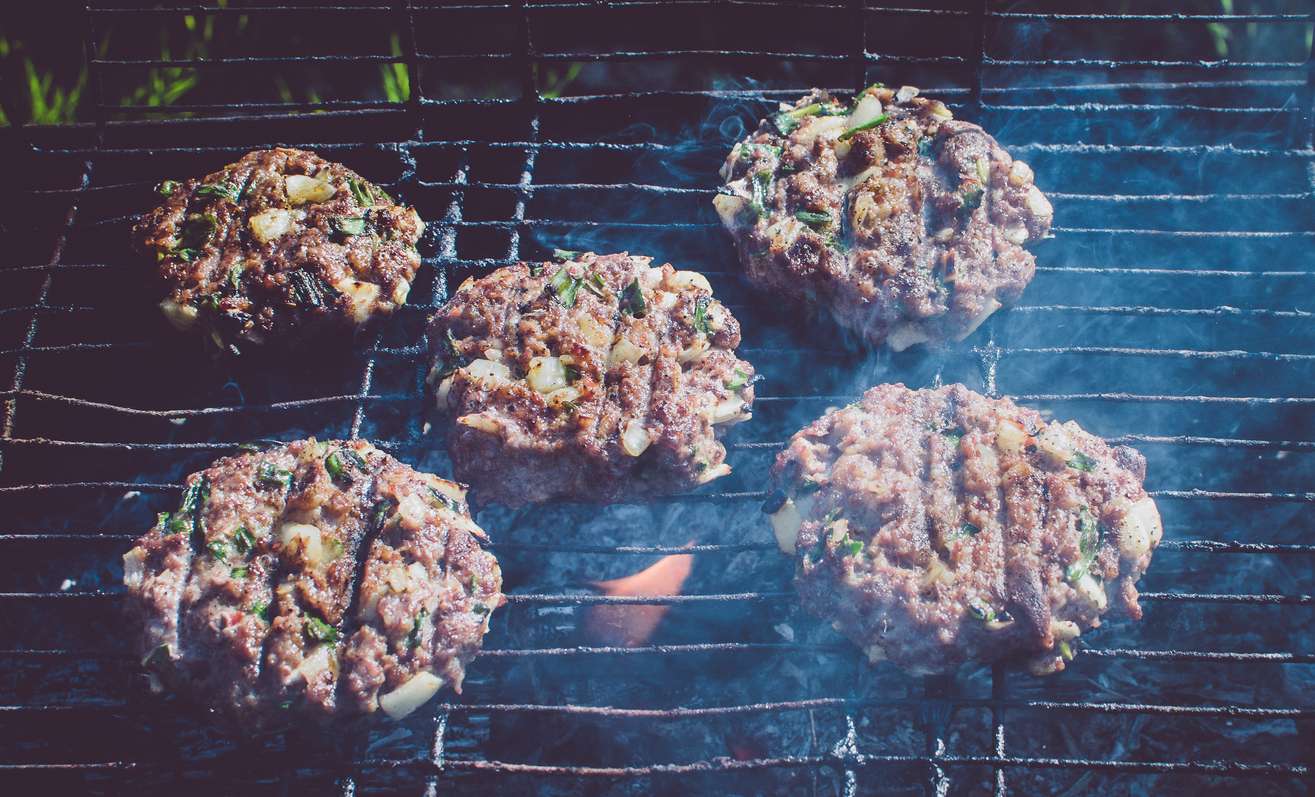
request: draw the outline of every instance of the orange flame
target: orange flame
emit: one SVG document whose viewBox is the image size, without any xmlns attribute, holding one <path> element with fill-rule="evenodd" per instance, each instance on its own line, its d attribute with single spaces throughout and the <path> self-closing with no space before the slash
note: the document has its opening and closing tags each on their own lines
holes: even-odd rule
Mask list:
<svg viewBox="0 0 1315 797">
<path fill-rule="evenodd" d="M 633 647 L 645 644 L 651 638 L 670 607 L 666 605 L 599 605 L 590 607 L 586 614 L 584 628 L 588 636 L 603 643 Z M 672 554 L 662 558 L 644 570 L 622 578 L 592 583 L 606 596 L 647 596 L 678 595 L 692 568 L 693 554 Z M 692 539 L 685 547 L 693 545 Z"/>
</svg>

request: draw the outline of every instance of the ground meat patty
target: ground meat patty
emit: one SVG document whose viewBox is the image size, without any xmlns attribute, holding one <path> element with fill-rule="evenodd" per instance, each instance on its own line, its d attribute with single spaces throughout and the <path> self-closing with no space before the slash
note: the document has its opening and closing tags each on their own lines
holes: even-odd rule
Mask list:
<svg viewBox="0 0 1315 797">
<path fill-rule="evenodd" d="M 567 253 L 557 263 L 517 264 L 463 284 L 449 303 L 432 318 L 428 330 L 435 361 L 430 376 L 439 408 L 454 418 L 448 446 L 458 478 L 471 483 L 480 499 L 515 505 L 557 498 L 602 502 L 671 493 L 711 481 L 730 472 L 718 433 L 727 426 L 751 418 L 754 368 L 734 354 L 741 337 L 738 322 L 713 296 L 707 279 L 699 273 L 652 266 L 648 257 Z"/>
<path fill-rule="evenodd" d="M 382 711 L 397 720 L 449 685 L 460 692 L 466 665 L 479 649 L 492 611 L 503 603 L 499 565 L 481 546 L 488 536 L 471 520 L 461 485 L 413 470 L 363 441 L 321 443 L 312 439 L 220 460 L 206 470 L 190 476 L 178 511 L 161 515 L 156 525 L 123 557 L 130 619 L 153 682 L 183 691 L 245 729 Z"/>
<path fill-rule="evenodd" d="M 416 246 L 424 226 L 413 209 L 396 205 L 388 194 L 347 168 L 306 151 L 282 148 L 255 151 L 201 180 L 166 181 L 159 186 L 165 202 L 139 220 L 134 231 L 138 249 L 154 257 L 167 295 L 159 305 L 170 322 L 181 330 L 199 330 L 220 349 L 236 350 L 245 345 L 275 341 L 296 342 L 316 330 L 355 330 L 378 316 L 388 315 L 404 303 L 420 262 Z"/>
<path fill-rule="evenodd" d="M 734 241 L 748 278 L 777 295 L 804 298 L 828 308 L 838 321 L 875 345 L 884 342 L 897 351 L 920 342 L 963 339 L 1004 303 L 1016 300 L 1035 273 L 1034 257 L 1021 246 L 1047 236 L 1054 211 L 1034 184 L 1031 168 L 1010 156 L 978 125 L 954 120 L 944 103 L 920 97 L 913 86 L 894 91 L 878 84 L 862 92 L 850 107 L 817 90 L 761 123 L 757 131 L 734 147 L 721 171 L 726 184 L 713 203 Z"/>
<path fill-rule="evenodd" d="M 888 659 L 916 673 L 945 672 L 968 660 L 990 662 L 1013 655 L 1027 656 L 1038 674 L 1062 669 L 1080 632 L 1098 625 L 1111 597 L 1137 620 L 1141 615 L 1135 587 L 1163 533 L 1157 509 L 1142 487 L 1146 460 L 1132 448 L 1109 446 L 1072 423 L 1046 422 L 1039 413 L 1003 399 L 988 399 L 959 385 L 919 391 L 898 384 L 873 387 L 855 404 L 832 410 L 796 434 L 773 465 L 774 490 L 766 506 L 782 548 L 798 557 L 796 584 L 806 609 L 830 621 L 875 661 Z"/>
</svg>

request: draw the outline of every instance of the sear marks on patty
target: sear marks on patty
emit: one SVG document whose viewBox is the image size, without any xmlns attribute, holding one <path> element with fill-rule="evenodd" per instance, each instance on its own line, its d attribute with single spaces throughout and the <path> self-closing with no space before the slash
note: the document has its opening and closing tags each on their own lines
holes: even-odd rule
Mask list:
<svg viewBox="0 0 1315 797">
<path fill-rule="evenodd" d="M 457 477 L 472 484 L 479 498 L 512 506 L 558 498 L 602 502 L 674 493 L 730 473 L 719 435 L 725 427 L 751 418 L 754 367 L 734 354 L 740 340 L 739 322 L 713 296 L 706 278 L 695 272 L 650 266 L 651 257 L 564 253 L 559 263 L 517 264 L 465 283 L 428 324 L 434 364 L 429 377 L 439 408 L 454 418 L 448 442 Z"/>
<path fill-rule="evenodd" d="M 415 471 L 363 441 L 320 443 L 312 439 L 221 460 L 190 478 L 178 511 L 164 514 L 124 557 L 130 620 L 154 683 L 175 687 L 245 729 L 369 714 L 379 709 L 398 720 L 448 685 L 460 692 L 465 666 L 479 650 L 492 610 L 504 603 L 498 562 L 480 546 L 489 539 L 471 520 L 461 485 Z"/>
<path fill-rule="evenodd" d="M 874 345 L 884 343 L 897 351 L 918 343 L 965 339 L 998 307 L 1016 300 L 1035 273 L 1035 260 L 1022 246 L 1047 236 L 1053 215 L 1052 206 L 1034 184 L 1031 168 L 1010 156 L 978 125 L 955 120 L 943 103 L 921 97 L 913 86 L 894 91 L 878 84 L 865 90 L 848 106 L 816 90 L 761 124 L 756 132 L 734 146 L 721 171 L 726 184 L 713 203 L 731 234 L 748 279 L 778 295 L 805 299 L 828 308 L 838 322 Z"/>
<path fill-rule="evenodd" d="M 295 343 L 320 330 L 355 330 L 403 305 L 421 261 L 416 246 L 424 226 L 413 208 L 398 206 L 387 193 L 340 164 L 331 163 L 308 151 L 279 148 L 255 151 L 200 180 L 166 181 L 159 186 L 164 203 L 141 217 L 134 229 L 135 244 L 143 253 L 154 256 L 166 295 L 159 305 L 168 320 L 181 331 L 198 331 L 221 350 L 238 351 L 247 344 Z"/>
<path fill-rule="evenodd" d="M 772 468 L 774 490 L 765 506 L 782 549 L 798 557 L 796 583 L 805 609 L 831 621 L 875 662 L 887 659 L 915 673 L 940 673 L 968 661 L 991 662 L 1016 655 L 1026 657 L 1037 675 L 1061 670 L 1073 654 L 1073 640 L 1084 630 L 1098 626 L 1111 598 L 1137 620 L 1141 615 L 1135 587 L 1163 533 L 1156 505 L 1143 488 L 1145 458 L 1129 447 L 1112 448 L 1072 423 L 1046 422 L 1036 411 L 977 394 L 960 385 L 914 391 L 895 383 L 872 388 L 858 402 L 825 415 L 795 434 Z"/>
</svg>

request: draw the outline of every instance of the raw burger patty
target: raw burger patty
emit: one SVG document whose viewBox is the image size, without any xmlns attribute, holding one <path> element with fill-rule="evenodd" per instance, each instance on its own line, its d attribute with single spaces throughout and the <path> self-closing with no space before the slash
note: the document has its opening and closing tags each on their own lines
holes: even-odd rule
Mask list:
<svg viewBox="0 0 1315 797">
<path fill-rule="evenodd" d="M 648 257 L 563 253 L 562 262 L 512 265 L 462 285 L 448 304 L 431 319 L 428 333 L 435 360 L 430 375 L 439 410 L 452 417 L 449 450 L 457 477 L 472 484 L 478 498 L 514 506 L 557 498 L 603 502 L 674 493 L 730 473 L 718 436 L 727 426 L 750 418 L 755 370 L 733 351 L 740 341 L 739 324 L 713 296 L 706 278 L 696 272 L 651 266 Z"/>
<path fill-rule="evenodd" d="M 167 684 L 247 729 L 382 711 L 396 720 L 414 710 L 447 684 L 460 691 L 467 663 L 478 651 L 492 611 L 503 603 L 499 565 L 480 545 L 489 539 L 470 518 L 461 485 L 415 471 L 363 441 L 306 441 L 224 459 L 190 477 L 178 511 L 165 513 L 124 557 L 130 621 L 154 684 Z"/>
<path fill-rule="evenodd" d="M 1022 655 L 1038 675 L 1062 669 L 1080 632 L 1097 626 L 1111 601 L 1139 620 L 1136 585 L 1163 533 L 1157 508 L 1142 486 L 1146 460 L 1133 448 L 1109 446 L 1072 423 L 1046 422 L 1037 411 L 981 396 L 960 385 L 915 391 L 896 384 L 873 387 L 855 404 L 829 412 L 793 436 L 771 471 L 775 489 L 765 505 L 782 548 L 797 557 L 796 585 L 806 610 L 832 623 L 876 661 L 888 659 L 915 673 L 946 672 L 967 661 L 989 662 Z"/>
<path fill-rule="evenodd" d="M 421 261 L 416 246 L 424 227 L 414 209 L 398 206 L 386 193 L 347 168 L 305 151 L 282 148 L 256 151 L 200 180 L 164 181 L 160 187 L 164 203 L 140 219 L 134 230 L 137 248 L 153 257 L 166 295 L 159 305 L 170 322 L 180 330 L 201 332 L 220 349 L 235 351 L 252 344 L 299 342 L 317 330 L 356 330 L 375 318 L 388 315 L 404 302 Z"/>
<path fill-rule="evenodd" d="M 1034 183 L 1031 168 L 1010 156 L 979 126 L 954 119 L 943 103 L 917 96 L 917 89 L 905 86 L 897 92 L 877 84 L 846 104 L 816 90 L 760 124 L 758 130 L 734 147 L 720 172 L 727 183 L 713 203 L 732 236 L 748 279 L 777 296 L 805 299 L 828 309 L 838 322 L 874 345 L 883 343 L 898 351 L 921 342 L 963 339 L 1003 304 L 1016 300 L 1035 273 L 1034 257 L 1021 247 L 1047 236 L 1054 212 Z"/>
</svg>

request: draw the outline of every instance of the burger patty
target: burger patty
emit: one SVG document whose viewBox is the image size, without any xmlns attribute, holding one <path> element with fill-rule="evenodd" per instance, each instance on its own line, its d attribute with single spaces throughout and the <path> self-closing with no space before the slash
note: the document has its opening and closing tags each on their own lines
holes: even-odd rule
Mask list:
<svg viewBox="0 0 1315 797">
<path fill-rule="evenodd" d="M 201 180 L 165 181 L 159 186 L 165 202 L 139 220 L 133 232 L 140 251 L 154 256 L 166 295 L 159 305 L 170 322 L 181 331 L 200 331 L 220 349 L 238 352 L 243 345 L 298 341 L 314 331 L 337 329 L 355 330 L 376 317 L 388 315 L 404 302 L 421 261 L 416 246 L 424 227 L 414 209 L 398 206 L 387 193 L 345 167 L 306 151 L 282 148 L 255 151 Z"/>
<path fill-rule="evenodd" d="M 457 477 L 472 484 L 478 497 L 512 506 L 558 498 L 602 502 L 673 493 L 730 473 L 718 435 L 728 425 L 750 419 L 755 372 L 734 350 L 741 340 L 738 322 L 713 296 L 708 281 L 700 273 L 650 266 L 651 258 L 623 254 L 561 253 L 560 262 L 506 266 L 479 280 L 468 280 L 428 324 L 434 362 L 429 379 L 435 389 L 438 408 L 453 418 L 448 447 Z"/>
<path fill-rule="evenodd" d="M 447 683 L 460 693 L 466 665 L 479 649 L 493 609 L 503 604 L 499 563 L 480 546 L 489 539 L 470 517 L 461 485 L 413 470 L 362 440 L 323 442 L 307 439 L 264 451 L 225 458 L 189 477 L 179 510 L 164 514 L 124 557 L 124 581 L 129 597 L 129 616 L 154 685 L 170 685 L 246 729 L 383 711 L 397 720 L 419 707 Z"/>
<path fill-rule="evenodd" d="M 915 391 L 896 383 L 872 388 L 856 403 L 830 412 L 795 434 L 771 470 L 775 489 L 765 506 L 782 549 L 797 556 L 796 585 L 806 610 L 831 621 L 875 662 L 886 658 L 915 673 L 945 672 L 967 661 L 991 662 L 1014 655 L 1026 656 L 1037 675 L 1060 670 L 1073 654 L 1073 640 L 1086 629 L 1098 626 L 1112 597 L 1136 620 L 1141 616 L 1135 583 L 1145 570 L 1163 533 L 1157 509 L 1143 487 L 1146 460 L 1133 448 L 1109 446 L 1072 423 L 1046 422 L 1036 411 L 974 393 L 961 385 Z"/>
<path fill-rule="evenodd" d="M 732 236 L 748 279 L 777 295 L 807 299 L 828 308 L 838 322 L 873 344 L 884 343 L 897 351 L 922 342 L 964 339 L 1002 304 L 1016 301 L 1035 273 L 1034 257 L 1021 247 L 1048 235 L 1053 213 L 1050 203 L 1034 185 L 1032 169 L 1011 157 L 978 125 L 955 120 L 945 104 L 918 96 L 918 89 L 906 86 L 896 92 L 878 84 L 861 92 L 850 107 L 818 89 L 761 123 L 757 131 L 734 146 L 721 171 L 726 184 L 713 203 Z"/>
</svg>

